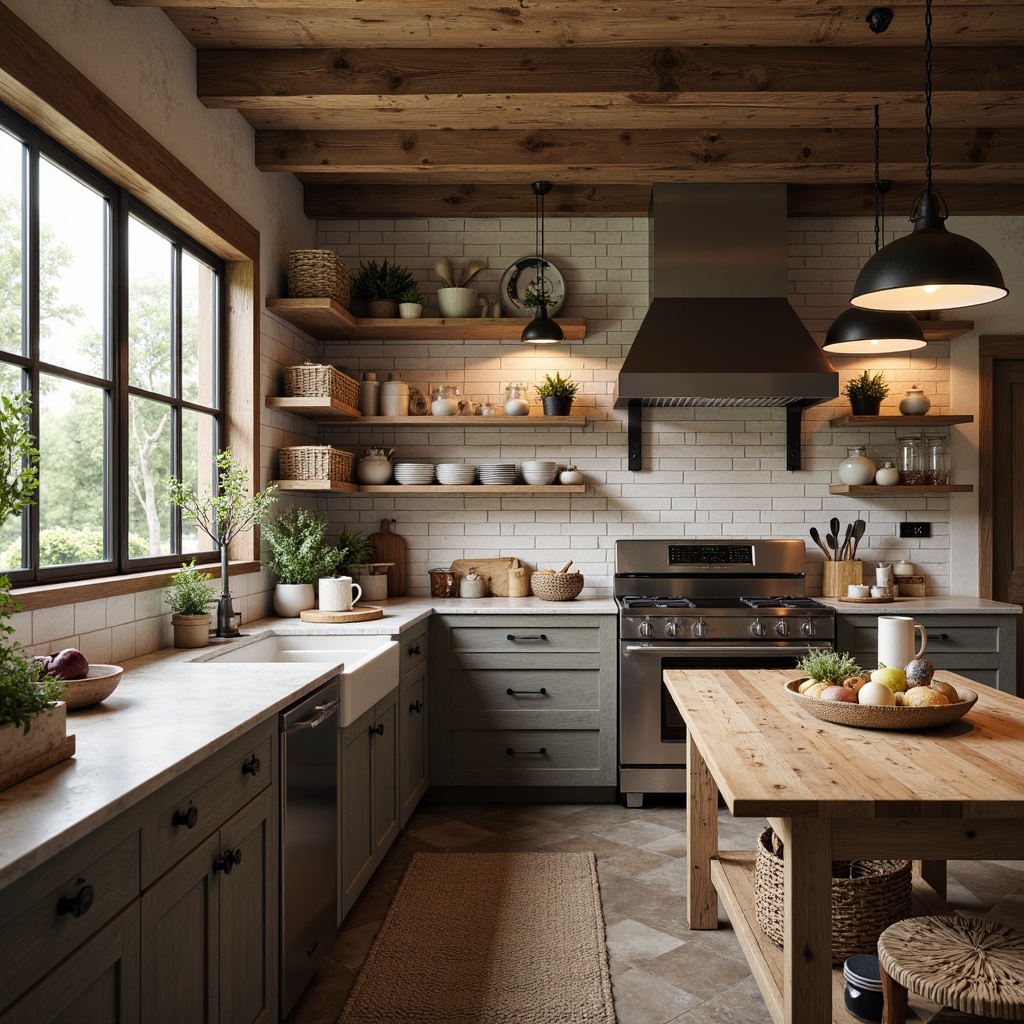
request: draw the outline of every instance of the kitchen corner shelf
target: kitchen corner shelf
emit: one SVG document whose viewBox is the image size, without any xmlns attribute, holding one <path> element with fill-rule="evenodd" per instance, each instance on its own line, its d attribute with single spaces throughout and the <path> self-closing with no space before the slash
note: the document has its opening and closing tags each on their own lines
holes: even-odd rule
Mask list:
<svg viewBox="0 0 1024 1024">
<path fill-rule="evenodd" d="M 568 485 L 558 484 L 538 486 L 530 485 L 485 485 L 479 484 L 459 486 L 432 484 L 426 485 L 363 485 L 333 481 L 315 480 L 279 480 L 275 483 L 281 491 L 370 493 L 375 494 L 461 494 L 480 495 L 484 494 L 512 496 L 531 494 L 582 494 L 586 492 L 586 485 Z"/>
<path fill-rule="evenodd" d="M 969 484 L 926 485 L 901 485 L 883 486 L 875 484 L 857 485 L 836 484 L 829 487 L 829 494 L 872 495 L 882 497 L 905 494 L 926 495 L 956 493 L 968 493 L 973 491 L 973 485 Z"/>
<path fill-rule="evenodd" d="M 830 426 L 834 428 L 870 426 L 947 426 L 974 422 L 974 415 L 931 415 L 907 416 L 899 414 L 891 415 L 860 415 L 844 414 L 830 419 Z"/>
<path fill-rule="evenodd" d="M 360 340 L 517 340 L 529 318 L 440 318 L 384 319 L 357 318 L 331 298 L 268 298 L 265 303 L 266 309 L 319 340 L 355 339 Z M 557 318 L 567 341 L 584 340 L 586 331 L 586 320 L 582 318 Z"/>
</svg>

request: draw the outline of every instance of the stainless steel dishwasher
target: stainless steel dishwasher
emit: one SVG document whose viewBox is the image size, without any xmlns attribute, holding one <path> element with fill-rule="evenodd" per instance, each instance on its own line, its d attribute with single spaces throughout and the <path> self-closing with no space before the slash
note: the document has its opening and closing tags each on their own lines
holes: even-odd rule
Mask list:
<svg viewBox="0 0 1024 1024">
<path fill-rule="evenodd" d="M 280 1017 L 285 1019 L 336 937 L 338 849 L 337 746 L 338 680 L 334 678 L 280 715 L 281 746 L 280 911 L 281 943 Z"/>
</svg>

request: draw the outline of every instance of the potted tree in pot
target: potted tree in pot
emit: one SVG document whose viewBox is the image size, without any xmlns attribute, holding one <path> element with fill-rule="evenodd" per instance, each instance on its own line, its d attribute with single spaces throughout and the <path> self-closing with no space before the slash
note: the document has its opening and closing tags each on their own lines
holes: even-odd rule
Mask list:
<svg viewBox="0 0 1024 1024">
<path fill-rule="evenodd" d="M 536 393 L 543 400 L 544 416 L 564 416 L 570 414 L 573 399 L 579 389 L 579 385 L 568 377 L 563 378 L 557 370 L 555 376 L 546 373 L 544 382 L 535 386 Z"/>
<path fill-rule="evenodd" d="M 326 540 L 326 516 L 297 506 L 290 506 L 282 511 L 275 521 L 267 524 L 264 533 L 270 549 L 270 557 L 263 563 L 278 579 L 274 595 L 274 609 L 281 617 L 298 617 L 301 612 L 316 607 L 314 582 L 321 578 L 333 575 L 338 567 L 340 551 Z"/>
<path fill-rule="evenodd" d="M 843 389 L 842 393 L 849 398 L 853 415 L 873 416 L 878 415 L 881 402 L 889 393 L 889 388 L 886 382 L 882 370 L 875 374 L 870 374 L 866 368 L 860 375 L 847 381 Z"/>
<path fill-rule="evenodd" d="M 370 318 L 395 318 L 398 314 L 398 304 L 402 297 L 411 290 L 416 288 L 416 282 L 407 268 L 391 263 L 385 258 L 381 265 L 372 260 L 360 263 L 360 269 L 352 285 L 352 297 L 366 304 L 367 314 Z"/>
<path fill-rule="evenodd" d="M 194 557 L 190 563 L 184 563 L 172 579 L 170 588 L 165 593 L 165 598 L 172 611 L 171 619 L 174 635 L 174 648 L 197 648 L 206 646 L 209 642 L 210 626 L 210 616 L 209 605 L 217 600 L 216 589 L 209 582 L 212 578 L 211 574 L 197 570 Z"/>
</svg>

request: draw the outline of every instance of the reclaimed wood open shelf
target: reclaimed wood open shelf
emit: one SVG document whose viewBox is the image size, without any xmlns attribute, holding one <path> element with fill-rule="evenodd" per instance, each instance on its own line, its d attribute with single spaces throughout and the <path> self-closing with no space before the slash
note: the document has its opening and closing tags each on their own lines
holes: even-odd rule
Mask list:
<svg viewBox="0 0 1024 1024">
<path fill-rule="evenodd" d="M 878 415 L 872 416 L 846 414 L 830 418 L 830 426 L 834 428 L 869 426 L 947 426 L 974 422 L 974 415 L 932 415 L 906 416 L 898 414 L 892 415 Z"/>
<path fill-rule="evenodd" d="M 433 484 L 419 485 L 369 485 L 321 480 L 279 480 L 275 483 L 281 491 L 370 493 L 377 494 L 454 494 L 519 496 L 529 494 L 544 494 L 555 495 L 582 494 L 586 492 L 586 485 L 570 485 L 556 484 L 539 486 L 522 484 L 504 485 L 488 485 L 476 484 L 461 486 Z"/>
<path fill-rule="evenodd" d="M 357 318 L 331 298 L 267 298 L 266 309 L 319 340 L 357 339 L 362 340 L 518 340 L 529 318 L 440 318 L 384 319 Z M 568 341 L 584 340 L 587 322 L 582 318 L 556 318 Z"/>
<path fill-rule="evenodd" d="M 973 484 L 947 484 L 899 485 L 883 486 L 876 484 L 856 485 L 836 484 L 829 487 L 829 493 L 836 494 L 872 495 L 878 497 L 883 497 L 908 494 L 923 495 L 957 493 L 968 493 L 973 491 Z"/>
</svg>

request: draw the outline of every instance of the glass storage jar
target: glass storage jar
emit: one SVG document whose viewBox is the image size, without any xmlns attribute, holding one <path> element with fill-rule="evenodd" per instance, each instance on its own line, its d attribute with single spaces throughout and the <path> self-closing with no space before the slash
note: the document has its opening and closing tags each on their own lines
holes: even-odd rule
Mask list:
<svg viewBox="0 0 1024 1024">
<path fill-rule="evenodd" d="M 921 485 L 924 481 L 923 446 L 922 436 L 918 434 L 900 436 L 897 440 L 899 480 L 900 485 Z"/>
<path fill-rule="evenodd" d="M 504 413 L 509 416 L 529 415 L 529 394 L 527 385 L 520 382 L 511 382 L 505 389 Z"/>
<path fill-rule="evenodd" d="M 450 384 L 440 384 L 431 387 L 431 414 L 435 416 L 453 416 L 459 414 L 459 404 L 461 393 L 458 386 Z"/>
<path fill-rule="evenodd" d="M 950 482 L 950 466 L 948 442 L 944 436 L 926 435 L 924 439 L 924 483 L 932 485 L 944 485 Z"/>
</svg>

